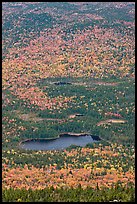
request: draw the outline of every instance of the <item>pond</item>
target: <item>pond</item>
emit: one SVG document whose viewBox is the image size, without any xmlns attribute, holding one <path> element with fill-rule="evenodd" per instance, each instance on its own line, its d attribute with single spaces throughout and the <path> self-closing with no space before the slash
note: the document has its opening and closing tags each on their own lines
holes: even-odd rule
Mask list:
<svg viewBox="0 0 137 204">
<path fill-rule="evenodd" d="M 70 146 L 73 145 L 81 146 L 83 147 L 90 143 L 96 142 L 101 139 L 96 140 L 94 139 L 93 139 L 91 135 L 77 136 L 65 135 L 63 136 L 58 137 L 60 138 L 50 139 L 40 139 L 28 140 L 20 144 L 20 147 L 27 150 L 60 150 L 65 149 Z"/>
<path fill-rule="evenodd" d="M 60 81 L 58 82 L 54 82 L 55 85 L 71 85 L 73 83 Z"/>
</svg>

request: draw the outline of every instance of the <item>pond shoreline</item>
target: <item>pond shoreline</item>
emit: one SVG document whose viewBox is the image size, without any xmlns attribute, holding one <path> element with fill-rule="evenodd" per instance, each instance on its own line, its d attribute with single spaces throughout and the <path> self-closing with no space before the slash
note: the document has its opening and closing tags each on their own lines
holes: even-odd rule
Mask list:
<svg viewBox="0 0 137 204">
<path fill-rule="evenodd" d="M 88 133 L 78 133 L 68 132 L 64 132 L 66 133 L 61 133 L 61 134 L 54 138 L 34 138 L 26 139 L 20 142 L 19 143 L 19 147 L 21 147 L 21 146 L 26 144 L 30 142 L 35 142 L 33 143 L 37 142 L 35 143 L 40 142 L 40 143 L 43 142 L 47 142 L 45 141 L 50 142 L 54 141 L 52 142 L 56 141 L 55 140 L 63 138 L 64 140 L 64 138 L 68 139 L 70 136 L 70 139 L 80 138 L 80 137 L 82 138 L 87 136 L 88 137 L 90 136 L 92 140 L 93 143 L 95 141 L 96 142 L 101 140 L 102 139 L 98 136 L 92 135 Z"/>
</svg>

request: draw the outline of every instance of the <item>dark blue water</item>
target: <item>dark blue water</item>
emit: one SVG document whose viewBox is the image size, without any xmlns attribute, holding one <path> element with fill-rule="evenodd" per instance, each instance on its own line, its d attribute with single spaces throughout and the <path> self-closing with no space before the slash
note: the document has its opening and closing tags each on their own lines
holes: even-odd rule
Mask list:
<svg viewBox="0 0 137 204">
<path fill-rule="evenodd" d="M 90 135 L 85 135 L 87 136 L 74 136 L 64 137 L 60 137 L 56 139 L 46 140 L 38 141 L 40 140 L 32 141 L 27 141 L 21 144 L 21 148 L 28 150 L 59 150 L 64 149 L 70 146 L 71 145 L 76 145 L 81 146 L 83 147 L 87 145 L 85 144 L 96 142 L 95 139 L 94 141 Z"/>
</svg>

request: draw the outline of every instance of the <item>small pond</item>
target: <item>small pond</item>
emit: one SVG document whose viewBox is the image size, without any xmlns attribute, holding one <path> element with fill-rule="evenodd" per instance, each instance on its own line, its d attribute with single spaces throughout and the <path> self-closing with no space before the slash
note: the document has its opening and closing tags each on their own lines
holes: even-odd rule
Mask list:
<svg viewBox="0 0 137 204">
<path fill-rule="evenodd" d="M 73 83 L 60 81 L 58 82 L 54 82 L 55 85 L 59 85 L 63 86 L 64 85 L 71 85 Z"/>
<path fill-rule="evenodd" d="M 50 139 L 41 139 L 29 140 L 21 143 L 20 146 L 22 148 L 28 150 L 61 150 L 66 148 L 72 145 L 76 145 L 84 147 L 85 146 L 89 143 L 97 142 L 97 141 L 101 139 L 96 140 L 94 139 L 93 139 L 91 135 L 77 136 L 69 136 L 66 135 L 62 136 L 58 137 L 60 138 Z"/>
</svg>

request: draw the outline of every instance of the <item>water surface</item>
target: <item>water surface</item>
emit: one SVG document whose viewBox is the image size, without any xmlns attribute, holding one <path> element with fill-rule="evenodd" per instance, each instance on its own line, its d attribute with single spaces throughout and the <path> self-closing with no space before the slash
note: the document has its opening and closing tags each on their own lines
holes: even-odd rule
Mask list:
<svg viewBox="0 0 137 204">
<path fill-rule="evenodd" d="M 84 147 L 85 146 L 89 143 L 97 142 L 95 141 L 97 140 L 93 140 L 90 134 L 85 136 L 62 136 L 56 139 L 44 140 L 36 140 L 23 142 L 21 145 L 21 148 L 28 150 L 59 150 L 64 149 L 70 146 L 71 145 L 76 145 Z"/>
</svg>

